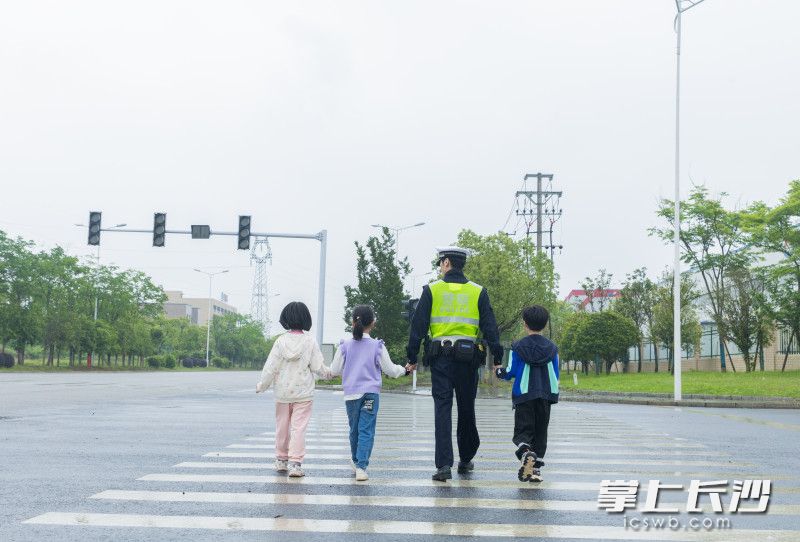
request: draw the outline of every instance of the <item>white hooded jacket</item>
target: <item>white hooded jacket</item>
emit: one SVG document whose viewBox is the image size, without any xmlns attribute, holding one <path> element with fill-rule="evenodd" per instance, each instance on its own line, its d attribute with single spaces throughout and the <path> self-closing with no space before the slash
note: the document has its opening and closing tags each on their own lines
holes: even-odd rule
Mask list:
<svg viewBox="0 0 800 542">
<path fill-rule="evenodd" d="M 277 338 L 262 370 L 260 381 L 257 385 L 257 392 L 264 392 L 270 385 L 274 386 L 275 402 L 288 403 L 308 401 L 313 398 L 315 386 L 315 378 L 331 378 L 331 373 L 324 364 L 321 351 L 314 337 L 307 333 L 297 333 L 287 332 Z"/>
</svg>

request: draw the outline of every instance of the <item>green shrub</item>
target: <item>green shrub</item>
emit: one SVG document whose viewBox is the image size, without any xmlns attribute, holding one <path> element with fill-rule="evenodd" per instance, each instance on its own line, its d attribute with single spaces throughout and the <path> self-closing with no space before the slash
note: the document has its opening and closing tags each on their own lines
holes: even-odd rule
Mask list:
<svg viewBox="0 0 800 542">
<path fill-rule="evenodd" d="M 8 353 L 0 353 L 0 367 L 9 368 L 13 367 L 15 363 L 15 359 L 13 355 Z"/>
<path fill-rule="evenodd" d="M 233 365 L 231 361 L 223 357 L 215 356 L 212 360 L 213 366 L 224 369 L 230 369 Z"/>
<path fill-rule="evenodd" d="M 158 368 L 162 365 L 162 361 L 159 356 L 152 356 L 147 358 L 147 363 L 150 368 Z"/>
<path fill-rule="evenodd" d="M 168 354 L 163 357 L 162 364 L 162 366 L 169 369 L 174 369 L 176 366 L 176 361 L 175 357 L 171 354 Z"/>
</svg>

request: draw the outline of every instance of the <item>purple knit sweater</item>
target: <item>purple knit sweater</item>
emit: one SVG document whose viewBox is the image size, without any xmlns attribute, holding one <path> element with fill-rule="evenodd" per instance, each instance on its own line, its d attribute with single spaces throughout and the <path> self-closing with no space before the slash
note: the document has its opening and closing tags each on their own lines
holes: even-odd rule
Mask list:
<svg viewBox="0 0 800 542">
<path fill-rule="evenodd" d="M 342 382 L 344 394 L 351 395 L 365 393 L 380 393 L 382 381 L 381 377 L 380 358 L 383 346 L 383 341 L 365 337 L 360 340 L 348 339 L 340 342 L 340 348 L 342 352 L 344 362 L 342 372 Z"/>
</svg>

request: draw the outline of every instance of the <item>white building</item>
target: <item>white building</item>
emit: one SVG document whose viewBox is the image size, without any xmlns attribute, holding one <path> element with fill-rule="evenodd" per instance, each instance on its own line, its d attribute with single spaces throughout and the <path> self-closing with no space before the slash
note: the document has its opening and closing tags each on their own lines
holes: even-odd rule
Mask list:
<svg viewBox="0 0 800 542">
<path fill-rule="evenodd" d="M 191 323 L 203 326 L 206 325 L 209 319 L 209 298 L 192 298 L 184 297 L 183 292 L 166 290 L 167 300 L 164 304 L 164 309 L 165 313 L 168 318 L 188 318 Z M 237 309 L 233 306 L 220 300 L 211 298 L 210 303 L 213 316 L 238 313 Z"/>
</svg>

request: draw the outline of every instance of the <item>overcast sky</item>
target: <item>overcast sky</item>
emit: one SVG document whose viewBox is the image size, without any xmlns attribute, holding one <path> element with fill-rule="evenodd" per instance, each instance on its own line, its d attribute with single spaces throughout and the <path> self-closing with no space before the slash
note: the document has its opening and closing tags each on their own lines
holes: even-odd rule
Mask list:
<svg viewBox="0 0 800 542">
<path fill-rule="evenodd" d="M 354 240 L 365 241 L 376 222 L 399 226 L 424 221 L 426 226 L 402 233 L 400 247 L 420 275 L 428 270 L 435 246 L 451 243 L 462 227 L 488 235 L 503 227 L 525 173 L 550 172 L 564 195 L 556 240 L 565 250 L 555 257 L 562 296 L 602 266 L 614 273 L 615 286 L 634 268 L 646 264 L 654 275 L 671 262 L 671 250 L 648 236 L 659 197 L 673 196 L 675 56 L 672 0 L 445 1 L 153 2 L 0 2 L 0 230 L 34 240 L 46 249 L 58 243 L 77 256 L 93 254 L 82 228 L 90 210 L 102 210 L 104 223 L 152 228 L 152 212 L 166 211 L 169 229 L 207 223 L 219 230 L 234 230 L 238 214 L 252 214 L 255 231 L 329 232 L 325 341 L 335 341 L 342 333 L 343 286 L 354 279 Z M 800 174 L 800 3 L 790 0 L 708 0 L 687 13 L 684 20 L 682 98 L 682 179 L 729 192 L 740 205 L 759 199 L 774 203 Z M 191 268 L 232 269 L 214 282 L 215 296 L 224 291 L 241 311 L 249 311 L 253 272 L 247 253 L 235 251 L 236 239 L 225 236 L 202 241 L 168 235 L 165 249 L 152 248 L 149 235 L 103 233 L 101 261 L 144 270 L 166 289 L 179 289 L 189 296 L 207 296 L 208 280 Z M 319 242 L 274 239 L 270 283 L 272 318 L 289 300 L 306 300 L 315 316 Z"/>
</svg>

